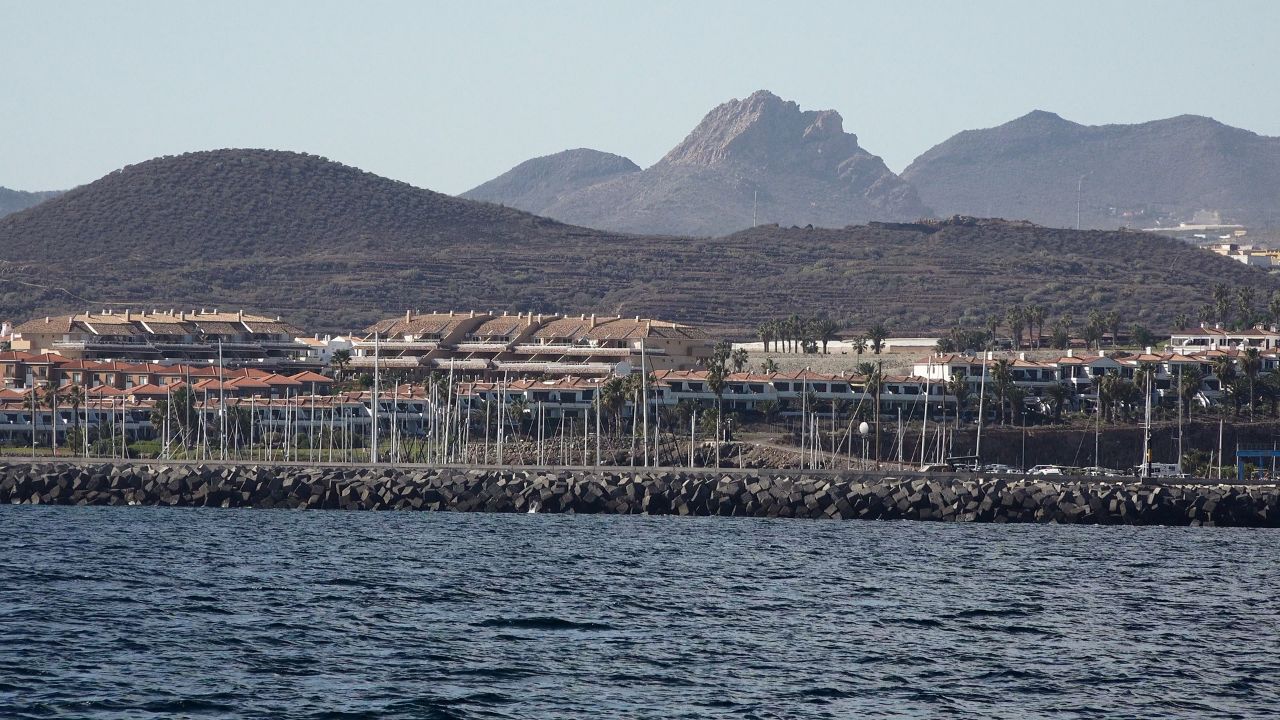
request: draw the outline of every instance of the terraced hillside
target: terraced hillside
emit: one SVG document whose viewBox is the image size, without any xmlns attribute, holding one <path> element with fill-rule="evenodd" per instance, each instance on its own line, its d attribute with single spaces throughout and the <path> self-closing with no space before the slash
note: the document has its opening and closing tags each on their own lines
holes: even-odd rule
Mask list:
<svg viewBox="0 0 1280 720">
<path fill-rule="evenodd" d="M 1261 299 L 1279 287 L 1267 274 L 1171 240 L 1134 233 L 1065 231 L 999 221 L 966 220 L 826 229 L 760 227 L 719 238 L 624 235 L 569 226 L 522 212 L 434 193 L 312 156 L 263 150 L 223 150 L 161 158 L 123 169 L 28 211 L 0 219 L 0 318 L 21 319 L 35 314 L 99 307 L 235 307 L 284 314 L 295 323 L 319 330 L 344 331 L 404 310 L 457 308 L 647 315 L 745 332 L 769 316 L 824 312 L 858 321 L 884 320 L 899 333 L 944 328 L 963 316 L 975 322 L 1014 303 L 1035 302 L 1082 319 L 1093 308 L 1118 307 L 1126 319 L 1162 328 L 1179 312 L 1196 313 L 1216 283 L 1253 286 Z"/>
</svg>

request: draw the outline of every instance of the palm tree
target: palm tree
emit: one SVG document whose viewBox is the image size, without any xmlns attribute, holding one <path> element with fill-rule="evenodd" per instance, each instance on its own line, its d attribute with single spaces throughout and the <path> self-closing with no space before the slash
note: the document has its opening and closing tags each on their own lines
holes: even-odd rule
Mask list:
<svg viewBox="0 0 1280 720">
<path fill-rule="evenodd" d="M 883 323 L 877 322 L 867 333 L 867 338 L 874 353 L 880 355 L 885 346 L 885 342 L 889 337 L 889 332 Z"/>
<path fill-rule="evenodd" d="M 1215 311 L 1219 322 L 1225 326 L 1229 323 L 1231 312 L 1230 292 L 1226 285 L 1221 283 L 1216 283 L 1212 289 L 1213 307 Z"/>
<path fill-rule="evenodd" d="M 1105 319 L 1106 327 L 1111 331 L 1112 345 L 1113 349 L 1117 347 L 1118 334 L 1121 324 L 1121 317 L 1118 310 L 1112 309 L 1105 314 Z"/>
<path fill-rule="evenodd" d="M 335 369 L 337 375 L 336 379 L 341 381 L 345 375 L 347 367 L 351 359 L 351 351 L 348 349 L 339 349 L 334 351 L 331 356 L 330 363 Z"/>
<path fill-rule="evenodd" d="M 946 392 L 956 398 L 956 406 L 957 418 L 967 408 L 971 392 L 965 372 L 961 371 L 956 371 L 948 381 L 946 387 Z"/>
<path fill-rule="evenodd" d="M 85 400 L 85 394 L 83 388 L 76 384 L 72 384 L 63 389 L 64 401 L 72 407 L 73 413 L 73 431 L 76 437 L 80 437 L 80 418 L 79 409 L 83 404 Z"/>
<path fill-rule="evenodd" d="M 1046 390 L 1046 396 L 1049 400 L 1053 408 L 1053 421 L 1056 423 L 1060 422 L 1062 412 L 1064 407 L 1073 401 L 1076 392 L 1071 384 L 1064 382 L 1060 382 L 1050 386 Z"/>
<path fill-rule="evenodd" d="M 769 353 L 771 344 L 774 338 L 774 334 L 775 330 L 774 321 L 766 321 L 760 323 L 756 329 L 757 336 L 761 339 L 764 351 Z"/>
<path fill-rule="evenodd" d="M 793 353 L 796 351 L 804 329 L 804 322 L 800 316 L 793 314 L 787 318 L 786 323 L 787 331 L 787 335 L 791 345 L 790 349 Z"/>
<path fill-rule="evenodd" d="M 867 338 L 863 335 L 859 335 L 850 340 L 855 352 L 859 359 L 867 348 Z"/>
<path fill-rule="evenodd" d="M 1179 399 L 1184 405 L 1184 410 L 1188 417 L 1190 416 L 1191 401 L 1200 393 L 1203 380 L 1202 375 L 1197 366 L 1191 366 L 1182 368 L 1181 375 L 1182 375 L 1178 391 Z"/>
<path fill-rule="evenodd" d="M 1242 327 L 1249 327 L 1253 324 L 1256 312 L 1255 307 L 1255 291 L 1253 287 L 1249 286 L 1243 286 L 1237 289 L 1237 302 L 1240 314 L 1240 323 Z"/>
<path fill-rule="evenodd" d="M 767 358 L 761 362 L 761 369 L 764 374 L 772 374 L 777 373 L 779 368 L 777 363 L 771 358 Z"/>
<path fill-rule="evenodd" d="M 854 373 L 866 378 L 865 387 L 870 390 L 872 408 L 875 416 L 879 416 L 879 405 L 881 393 L 881 387 L 883 380 L 881 369 L 878 364 L 867 362 L 862 362 L 857 365 Z"/>
<path fill-rule="evenodd" d="M 1041 343 L 1041 338 L 1043 331 L 1043 326 L 1046 315 L 1046 309 L 1043 305 L 1035 304 L 1027 308 L 1026 315 L 1030 327 L 1029 330 L 1034 329 L 1035 338 L 1034 341 L 1034 347 L 1039 348 Z"/>
<path fill-rule="evenodd" d="M 1255 384 L 1262 367 L 1262 362 L 1258 348 L 1251 347 L 1246 349 L 1240 357 L 1240 363 L 1241 369 L 1248 380 L 1249 394 L 1250 419 L 1252 422 L 1253 418 L 1255 396 Z"/>
<path fill-rule="evenodd" d="M 997 349 L 997 339 L 1000 322 L 999 316 L 993 315 L 987 318 L 986 326 L 989 334 L 989 344 L 988 349 L 993 351 Z"/>
<path fill-rule="evenodd" d="M 1268 305 L 1268 312 L 1269 318 L 1272 324 L 1280 324 L 1280 290 L 1276 290 L 1272 295 Z"/>
<path fill-rule="evenodd" d="M 740 348 L 731 352 L 730 361 L 735 373 L 740 373 L 747 365 L 749 361 L 749 354 L 745 348 Z"/>
<path fill-rule="evenodd" d="M 729 360 L 730 346 L 722 341 L 715 346 L 707 367 L 707 386 L 716 396 L 716 436 L 718 440 L 720 427 L 719 421 L 722 416 L 722 397 L 728 370 L 727 364 Z"/>
<path fill-rule="evenodd" d="M 57 440 L 59 393 L 59 388 L 55 385 L 51 383 L 45 387 L 40 402 L 50 409 L 51 445 L 52 450 L 56 453 L 57 447 Z"/>
<path fill-rule="evenodd" d="M 817 341 L 821 343 L 823 354 L 829 354 L 828 347 L 828 343 L 837 339 L 838 333 L 841 328 L 839 324 L 829 318 L 818 318 L 813 325 L 814 336 Z"/>
<path fill-rule="evenodd" d="M 1001 358 L 993 364 L 991 372 L 991 379 L 994 391 L 997 397 L 1001 424 L 1007 424 L 1006 403 L 1011 389 L 1015 387 L 1012 369 L 1013 365 L 1009 359 Z"/>
<path fill-rule="evenodd" d="M 1009 328 L 1015 350 L 1021 348 L 1022 334 L 1026 321 L 1026 313 L 1022 307 L 1016 305 L 1009 308 L 1006 312 L 1005 317 L 1005 321 Z"/>
<path fill-rule="evenodd" d="M 596 395 L 595 404 L 596 413 L 607 414 L 613 419 L 615 435 L 621 436 L 621 416 L 627 397 L 624 377 L 612 376 L 602 384 Z"/>
</svg>

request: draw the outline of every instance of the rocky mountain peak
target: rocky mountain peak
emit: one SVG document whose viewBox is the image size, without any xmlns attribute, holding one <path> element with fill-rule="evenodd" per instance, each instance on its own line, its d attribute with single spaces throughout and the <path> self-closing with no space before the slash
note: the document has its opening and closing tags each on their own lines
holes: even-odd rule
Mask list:
<svg viewBox="0 0 1280 720">
<path fill-rule="evenodd" d="M 685 139 L 665 156 L 658 164 L 706 166 L 714 166 L 726 163 L 738 163 L 761 169 L 774 169 L 817 164 L 814 170 L 828 172 L 852 156 L 866 154 L 858 145 L 856 135 L 844 133 L 842 116 L 834 110 L 818 110 L 802 111 L 796 102 L 783 100 L 765 89 L 744 98 L 731 100 L 712 109 Z"/>
</svg>

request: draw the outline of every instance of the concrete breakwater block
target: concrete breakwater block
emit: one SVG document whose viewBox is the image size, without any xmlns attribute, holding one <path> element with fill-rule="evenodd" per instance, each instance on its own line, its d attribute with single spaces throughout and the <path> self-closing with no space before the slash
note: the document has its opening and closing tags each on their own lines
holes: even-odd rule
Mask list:
<svg viewBox="0 0 1280 720">
<path fill-rule="evenodd" d="M 971 522 L 1202 525 L 1280 527 L 1280 486 L 1152 485 L 1079 479 L 1044 480 L 945 476 L 896 476 L 866 473 L 817 473 L 781 470 L 711 471 L 539 468 L 250 465 L 175 463 L 97 463 L 12 462 L 0 464 L 0 504 L 135 505 L 317 509 L 707 515 L 831 519 L 925 520 Z"/>
</svg>

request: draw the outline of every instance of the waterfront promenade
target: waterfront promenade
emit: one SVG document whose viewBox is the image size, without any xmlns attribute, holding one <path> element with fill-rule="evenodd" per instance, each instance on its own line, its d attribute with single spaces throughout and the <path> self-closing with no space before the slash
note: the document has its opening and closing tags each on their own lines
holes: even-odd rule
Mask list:
<svg viewBox="0 0 1280 720">
<path fill-rule="evenodd" d="M 1180 483 L 1157 484 L 1115 479 L 1077 478 L 984 477 L 952 473 L 886 473 L 802 470 L 692 470 L 680 468 L 495 467 L 477 466 L 258 464 L 171 462 L 110 463 L 89 460 L 76 462 L 11 461 L 0 465 L 0 504 L 147 505 L 191 507 L 586 513 L 983 522 L 1280 527 L 1280 486 L 1272 484 L 1238 485 Z"/>
</svg>

